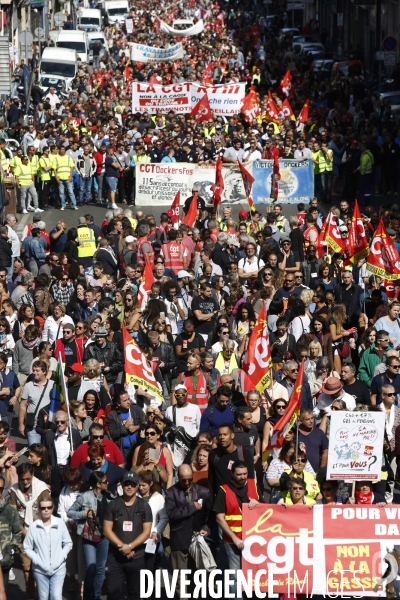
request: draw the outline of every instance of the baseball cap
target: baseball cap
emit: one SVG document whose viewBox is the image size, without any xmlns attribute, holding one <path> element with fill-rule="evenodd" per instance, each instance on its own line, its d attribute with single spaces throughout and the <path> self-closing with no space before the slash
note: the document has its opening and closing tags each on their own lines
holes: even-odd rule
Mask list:
<svg viewBox="0 0 400 600">
<path fill-rule="evenodd" d="M 129 235 L 126 237 L 125 238 L 125 242 L 127 243 L 131 243 L 137 240 L 138 239 L 133 236 Z"/>
<path fill-rule="evenodd" d="M 242 210 L 244 211 L 240 211 L 239 213 L 239 217 L 247 218 L 247 216 L 248 216 L 246 211 Z"/>
<path fill-rule="evenodd" d="M 33 216 L 33 222 L 37 222 L 41 221 L 41 216 L 38 214 L 37 214 Z"/>
<path fill-rule="evenodd" d="M 340 232 L 348 232 L 348 227 L 346 225 L 342 225 L 338 227 L 339 231 Z"/>
<path fill-rule="evenodd" d="M 239 247 L 240 245 L 240 244 L 237 238 L 233 236 L 228 236 L 227 243 L 227 245 L 233 245 Z"/>
<path fill-rule="evenodd" d="M 185 270 L 180 270 L 177 275 L 178 279 L 186 277 L 191 277 L 191 274 L 189 273 Z"/>
<path fill-rule="evenodd" d="M 123 485 L 126 483 L 133 483 L 135 486 L 138 485 L 139 481 L 138 476 L 137 474 L 133 472 L 128 472 L 130 473 L 127 473 L 123 476 L 121 484 Z"/>
<path fill-rule="evenodd" d="M 174 391 L 178 391 L 179 389 L 183 389 L 183 390 L 187 391 L 186 385 L 185 387 L 183 384 L 179 384 L 174 387 Z"/>
<path fill-rule="evenodd" d="M 84 373 L 84 368 L 82 364 L 78 363 L 74 363 L 68 368 L 72 371 L 82 374 Z"/>
</svg>

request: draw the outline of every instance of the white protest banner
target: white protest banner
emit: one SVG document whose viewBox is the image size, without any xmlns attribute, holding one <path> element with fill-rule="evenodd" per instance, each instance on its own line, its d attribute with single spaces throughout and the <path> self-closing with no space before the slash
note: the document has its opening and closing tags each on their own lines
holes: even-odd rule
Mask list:
<svg viewBox="0 0 400 600">
<path fill-rule="evenodd" d="M 191 113 L 191 84 L 187 82 L 179 84 L 169 85 L 161 85 L 144 82 L 137 82 L 132 84 L 132 113 L 148 111 L 151 115 L 157 111 L 168 113 L 171 109 L 177 113 Z"/>
<path fill-rule="evenodd" d="M 166 48 L 159 48 L 133 43 L 131 46 L 131 60 L 135 62 L 148 63 L 154 63 L 179 60 L 184 57 L 183 47 L 180 42 L 173 46 Z"/>
<path fill-rule="evenodd" d="M 182 205 L 187 197 L 191 196 L 192 187 L 196 185 L 199 190 L 199 194 L 208 204 L 212 203 L 213 194 L 211 187 L 215 182 L 215 166 L 200 166 L 189 163 L 166 163 L 152 164 L 138 163 L 136 169 L 136 202 L 142 206 L 162 206 L 169 207 L 177 192 L 181 192 Z M 224 185 L 225 185 L 221 203 L 230 205 L 248 201 L 244 191 L 242 178 L 238 169 L 232 168 L 223 168 Z"/>
<path fill-rule="evenodd" d="M 186 37 L 200 34 L 204 28 L 204 24 L 203 20 L 200 20 L 192 26 L 186 29 L 181 30 L 175 29 L 166 23 L 162 21 L 159 22 L 161 32 L 168 34 L 172 36 L 181 37 Z"/>
<path fill-rule="evenodd" d="M 192 108 L 196 105 L 206 92 L 207 94 L 212 112 L 217 115 L 234 115 L 240 113 L 243 100 L 245 96 L 245 83 L 233 83 L 210 86 L 204 86 L 196 83 L 192 83 L 192 92 L 191 96 Z"/>
<path fill-rule="evenodd" d="M 133 19 L 125 19 L 125 21 L 126 31 L 128 35 L 133 32 Z"/>
<path fill-rule="evenodd" d="M 358 412 L 336 411 L 331 413 L 327 473 L 327 479 L 351 481 L 356 480 L 366 480 L 379 481 L 381 474 L 382 453 L 385 425 L 385 412 Z"/>
</svg>

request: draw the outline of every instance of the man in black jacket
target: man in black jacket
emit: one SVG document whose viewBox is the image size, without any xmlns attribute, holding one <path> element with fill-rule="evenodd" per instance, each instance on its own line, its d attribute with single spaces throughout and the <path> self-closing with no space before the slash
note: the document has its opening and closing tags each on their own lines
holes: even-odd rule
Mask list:
<svg viewBox="0 0 400 600">
<path fill-rule="evenodd" d="M 69 416 L 65 411 L 61 410 L 56 412 L 54 419 L 56 427 L 56 431 L 47 431 L 44 436 L 43 443 L 47 449 L 51 466 L 58 470 L 61 488 L 64 486 L 64 476 L 66 471 L 69 467 L 71 456 L 78 446 L 82 444 L 81 438 L 78 430 L 69 427 Z"/>
<path fill-rule="evenodd" d="M 353 276 L 351 271 L 344 271 L 342 274 L 342 283 L 335 289 L 335 297 L 336 301 L 345 304 L 347 316 L 346 326 L 356 326 L 358 322 L 358 318 L 360 313 L 360 307 L 359 300 L 362 290 L 362 288 L 357 284 L 353 283 Z"/>
<path fill-rule="evenodd" d="M 178 482 L 166 491 L 166 500 L 165 505 L 170 524 L 170 538 L 172 569 L 191 569 L 192 573 L 196 570 L 196 566 L 188 551 L 194 530 L 202 535 L 207 536 L 210 532 L 208 525 L 208 517 L 212 507 L 212 501 L 208 490 L 204 487 L 193 483 L 193 472 L 190 465 L 184 464 L 178 468 Z M 180 578 L 179 576 L 176 588 L 177 597 L 180 597 Z"/>
<path fill-rule="evenodd" d="M 171 390 L 171 371 L 176 367 L 176 360 L 173 348 L 169 343 L 160 341 L 159 334 L 155 331 L 150 331 L 148 335 L 149 346 L 153 348 L 153 362 L 156 358 L 158 362 L 158 366 L 165 381 L 169 393 Z"/>
<path fill-rule="evenodd" d="M 6 226 L 0 226 L 0 266 L 5 267 L 9 270 L 11 266 L 12 262 L 12 248 L 11 243 L 9 240 L 8 230 Z"/>
<path fill-rule="evenodd" d="M 98 361 L 106 378 L 108 383 L 115 383 L 118 375 L 123 369 L 123 360 L 120 352 L 116 344 L 107 340 L 107 330 L 102 326 L 98 326 L 95 331 L 95 343 L 90 345 L 85 348 L 83 362 L 85 362 L 89 359 L 94 359 Z"/>
</svg>

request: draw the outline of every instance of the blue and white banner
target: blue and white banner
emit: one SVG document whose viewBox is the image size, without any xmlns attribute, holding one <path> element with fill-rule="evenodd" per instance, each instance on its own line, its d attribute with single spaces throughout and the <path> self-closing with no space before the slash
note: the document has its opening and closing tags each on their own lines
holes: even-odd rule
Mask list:
<svg viewBox="0 0 400 600">
<path fill-rule="evenodd" d="M 154 63 L 170 61 L 174 61 L 178 59 L 182 59 L 184 55 L 182 43 L 178 43 L 168 48 L 159 48 L 133 43 L 131 50 L 131 60 L 135 62 L 148 63 Z"/>
<path fill-rule="evenodd" d="M 314 182 L 313 165 L 311 160 L 300 161 L 293 159 L 280 159 L 279 162 L 281 178 L 279 182 L 279 189 L 278 202 L 289 203 L 297 203 L 301 202 L 308 203 L 314 195 Z M 252 189 L 252 197 L 255 204 L 267 204 L 271 202 L 271 183 L 273 168 L 273 160 L 255 161 L 252 165 L 252 174 L 255 179 Z"/>
</svg>

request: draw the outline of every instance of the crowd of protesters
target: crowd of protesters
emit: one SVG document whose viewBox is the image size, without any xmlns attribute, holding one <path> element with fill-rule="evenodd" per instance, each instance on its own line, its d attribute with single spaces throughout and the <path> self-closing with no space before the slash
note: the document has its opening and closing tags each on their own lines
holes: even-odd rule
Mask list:
<svg viewBox="0 0 400 600">
<path fill-rule="evenodd" d="M 15 231 L 16 217 L 10 213 L 0 231 L 0 504 L 1 569 L 5 587 L 14 579 L 13 560 L 19 552 L 28 599 L 60 599 L 64 583 L 83 600 L 98 600 L 105 589 L 109 600 L 119 593 L 125 578 L 130 600 L 140 599 L 140 569 L 197 569 L 192 547 L 195 533 L 203 538 L 220 568 L 240 569 L 243 545 L 241 511 L 244 502 L 252 509 L 259 504 L 391 504 L 394 500 L 397 460 L 400 456 L 400 324 L 396 285 L 369 273 L 366 258 L 348 267 L 345 257 L 330 250 L 320 257 L 317 240 L 326 214 L 320 202 L 336 203 L 333 211 L 342 240 L 347 240 L 356 194 L 361 202 L 365 235 L 370 242 L 381 216 L 396 247 L 400 250 L 400 208 L 396 205 L 376 211 L 369 203 L 371 193 L 396 192 L 400 144 L 388 106 L 365 92 L 358 80 L 335 80 L 309 73 L 309 58 L 296 59 L 289 39 L 278 32 L 288 24 L 286 12 L 269 21 L 257 4 L 250 7 L 233 2 L 201 6 L 137 3 L 128 16 L 134 22 L 134 33 L 114 27 L 106 27 L 107 59 L 100 53 L 95 66 L 81 65 L 77 86 L 64 101 L 53 87 L 47 93 L 33 85 L 34 124 L 26 128 L 20 150 L 9 160 L 0 139 L 0 162 L 17 180 L 19 211 L 35 213 L 20 240 Z M 167 211 L 158 219 L 135 198 L 135 167 L 140 162 L 191 162 L 214 166 L 220 154 L 224 163 L 270 158 L 279 151 L 279 156 L 313 159 L 316 197 L 298 205 L 298 213 L 288 218 L 279 202 L 265 213 L 208 205 L 195 184 L 183 207 L 182 220 L 195 197 L 197 216 L 193 228 L 181 222 L 175 228 Z M 131 83 L 155 77 L 165 84 L 187 81 L 218 83 L 245 81 L 260 93 L 260 115 L 250 123 L 240 115 L 213 118 L 199 125 L 190 115 L 131 113 Z M 326 481 L 331 411 L 384 411 L 386 419 L 381 480 L 357 482 L 354 491 L 342 481 Z M 206 26 L 202 35 L 184 39 L 185 58 L 172 64 L 142 65 L 130 62 L 130 41 L 165 47 L 169 39 L 155 27 L 156 16 L 169 23 L 181 17 L 203 18 Z M 244 369 L 249 340 L 260 312 L 266 310 L 271 353 L 272 383 L 262 394 L 249 382 Z M 276 124 L 268 120 L 266 91 L 276 89 L 288 67 L 292 72 L 294 93 L 290 100 L 295 115 L 311 97 L 308 121 L 298 128 L 292 119 Z M 148 361 L 162 398 L 139 386 L 133 395 L 124 388 L 125 352 L 122 328 L 130 334 Z M 300 417 L 279 450 L 266 451 L 275 425 L 286 412 L 303 357 L 305 361 Z M 90 214 L 63 218 L 48 232 L 43 213 L 51 206 L 64 210 L 97 202 L 106 209 L 101 227 Z M 62 360 L 70 410 L 52 413 L 50 406 Z M 12 434 L 17 419 L 18 434 L 26 438 L 28 462 L 21 460 Z M 149 262 L 155 278 L 150 293 L 143 293 L 143 274 Z M 17 99 L 8 110 L 9 126 L 20 118 Z M 284 97 L 273 92 L 279 109 Z"/>
</svg>

